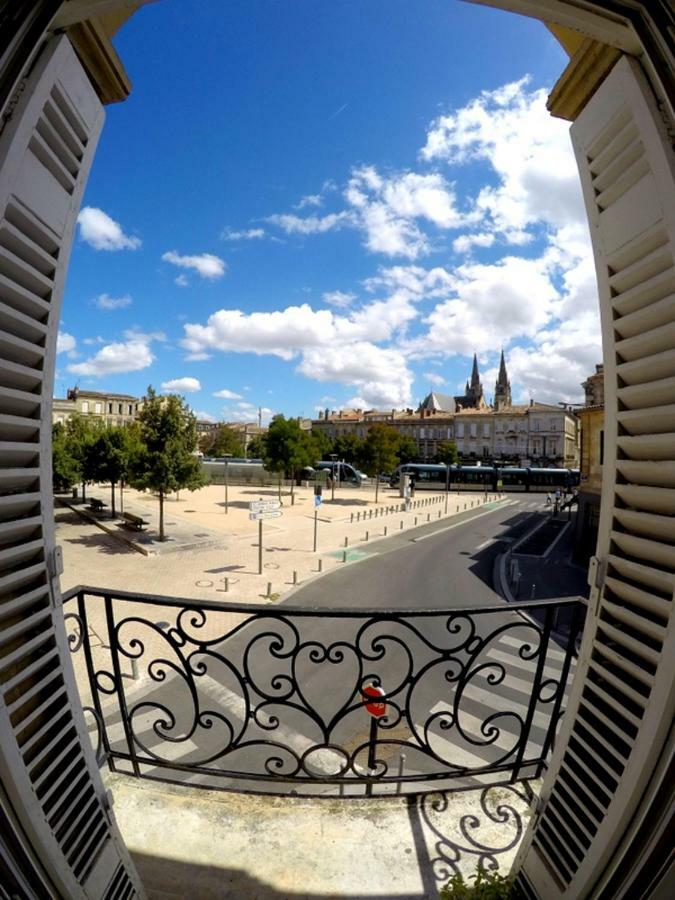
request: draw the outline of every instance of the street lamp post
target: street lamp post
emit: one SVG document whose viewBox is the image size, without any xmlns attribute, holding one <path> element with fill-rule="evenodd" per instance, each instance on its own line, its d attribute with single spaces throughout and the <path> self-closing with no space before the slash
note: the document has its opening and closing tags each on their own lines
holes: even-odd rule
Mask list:
<svg viewBox="0 0 675 900">
<path fill-rule="evenodd" d="M 331 470 L 331 501 L 334 501 L 335 497 L 335 483 L 337 471 L 335 463 L 337 459 L 337 454 L 333 453 L 329 455 L 332 463 Z"/>
<path fill-rule="evenodd" d="M 445 488 L 446 492 L 445 497 L 445 513 L 447 516 L 448 510 L 449 481 L 450 471 L 450 467 L 449 463 L 446 463 L 446 483 Z"/>
<path fill-rule="evenodd" d="M 224 507 L 225 514 L 228 514 L 229 509 L 228 502 L 228 460 L 226 457 L 224 464 L 224 480 L 225 502 L 225 509 Z"/>
</svg>

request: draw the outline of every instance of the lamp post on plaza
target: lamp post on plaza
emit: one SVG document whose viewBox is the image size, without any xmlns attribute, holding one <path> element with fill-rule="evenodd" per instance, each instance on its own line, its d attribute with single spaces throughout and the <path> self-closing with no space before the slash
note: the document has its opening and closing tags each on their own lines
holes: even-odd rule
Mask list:
<svg viewBox="0 0 675 900">
<path fill-rule="evenodd" d="M 224 469 L 224 480 L 225 502 L 225 509 L 224 507 L 225 514 L 228 514 L 229 509 L 228 502 L 228 463 L 230 455 L 225 456 Z"/>
<path fill-rule="evenodd" d="M 334 501 L 335 497 L 335 483 L 337 471 L 335 463 L 337 459 L 337 454 L 331 452 L 330 457 L 332 465 L 331 468 L 331 501 Z"/>
</svg>

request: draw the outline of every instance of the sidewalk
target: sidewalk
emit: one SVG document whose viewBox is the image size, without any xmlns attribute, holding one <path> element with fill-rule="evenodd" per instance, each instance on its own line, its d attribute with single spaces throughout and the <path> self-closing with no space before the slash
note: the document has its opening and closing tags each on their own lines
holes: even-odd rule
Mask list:
<svg viewBox="0 0 675 900">
<path fill-rule="evenodd" d="M 519 548 L 526 548 L 526 541 L 522 540 L 499 558 L 495 568 L 495 589 L 509 602 L 520 602 L 581 597 L 587 599 L 589 592 L 586 569 L 572 562 L 576 517 L 577 513 L 573 510 L 569 522 L 566 510 L 556 518 L 566 526 L 543 555 L 530 555 L 519 552 Z M 556 624 L 556 628 L 565 630 L 571 613 L 564 613 Z M 509 572 L 512 565 L 518 569 L 519 577 L 512 579 Z"/>
</svg>

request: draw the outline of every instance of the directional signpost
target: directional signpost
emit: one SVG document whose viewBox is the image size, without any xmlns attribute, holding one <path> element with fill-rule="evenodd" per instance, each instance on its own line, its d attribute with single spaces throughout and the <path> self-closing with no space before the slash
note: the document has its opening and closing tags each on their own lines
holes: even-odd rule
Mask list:
<svg viewBox="0 0 675 900">
<path fill-rule="evenodd" d="M 259 521 L 259 574 L 263 574 L 263 520 L 280 517 L 282 516 L 280 500 L 261 500 L 249 502 L 249 519 L 255 521 Z"/>
</svg>

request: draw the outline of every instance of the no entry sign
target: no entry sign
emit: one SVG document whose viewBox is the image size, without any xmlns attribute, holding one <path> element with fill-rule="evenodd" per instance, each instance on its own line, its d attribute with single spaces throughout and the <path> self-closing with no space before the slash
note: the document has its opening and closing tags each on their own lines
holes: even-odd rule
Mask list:
<svg viewBox="0 0 675 900">
<path fill-rule="evenodd" d="M 373 684 L 368 684 L 362 690 L 363 698 L 374 698 L 369 701 L 365 700 L 365 707 L 368 713 L 375 718 L 383 717 L 386 713 L 386 703 L 379 699 L 374 699 L 385 696 L 385 691 L 380 687 Z"/>
</svg>

